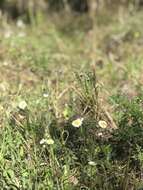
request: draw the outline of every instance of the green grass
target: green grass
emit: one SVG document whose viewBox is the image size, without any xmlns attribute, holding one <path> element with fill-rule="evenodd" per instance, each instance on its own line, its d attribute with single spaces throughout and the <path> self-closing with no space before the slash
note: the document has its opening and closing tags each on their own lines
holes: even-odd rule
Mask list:
<svg viewBox="0 0 143 190">
<path fill-rule="evenodd" d="M 142 143 L 143 135 L 143 110 L 142 71 L 143 67 L 142 56 L 143 45 L 142 42 L 143 35 L 142 28 L 142 13 L 137 14 L 129 17 L 125 21 L 124 25 L 116 20 L 109 19 L 107 27 L 105 25 L 106 19 L 101 19 L 97 30 L 96 42 L 92 42 L 90 31 L 86 26 L 87 18 L 83 17 L 75 19 L 65 18 L 65 24 L 58 24 L 61 17 L 54 20 L 54 24 L 51 18 L 44 22 L 35 26 L 28 25 L 24 28 L 19 28 L 13 23 L 2 23 L 2 28 L 0 38 L 0 73 L 1 71 L 0 81 L 0 189 L 41 190 L 74 190 L 79 189 L 102 190 L 141 190 L 143 187 L 142 177 L 143 165 L 143 147 Z M 95 66 L 91 61 L 91 43 L 97 43 L 97 47 L 95 57 Z M 73 127 L 73 121 L 83 118 L 82 126 L 77 127 Z M 99 125 L 104 122 L 108 127 Z M 70 25 L 71 32 L 67 29 Z M 5 34 L 9 31 L 10 35 Z"/>
</svg>

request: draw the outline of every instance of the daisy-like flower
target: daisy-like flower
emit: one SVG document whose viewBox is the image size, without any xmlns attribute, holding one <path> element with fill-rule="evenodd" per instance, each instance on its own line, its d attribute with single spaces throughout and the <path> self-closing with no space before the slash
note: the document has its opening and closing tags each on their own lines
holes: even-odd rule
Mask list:
<svg viewBox="0 0 143 190">
<path fill-rule="evenodd" d="M 103 135 L 102 131 L 101 133 L 100 131 L 97 135 L 98 137 L 102 137 Z"/>
<path fill-rule="evenodd" d="M 99 126 L 104 129 L 107 128 L 107 122 L 103 120 L 100 120 L 98 123 Z"/>
<path fill-rule="evenodd" d="M 48 93 L 44 93 L 43 96 L 45 98 L 49 97 L 49 94 Z"/>
<path fill-rule="evenodd" d="M 90 161 L 87 163 L 91 166 L 96 166 L 96 163 L 94 161 Z"/>
<path fill-rule="evenodd" d="M 72 126 L 78 128 L 82 125 L 83 121 L 83 118 L 79 118 L 73 121 L 72 122 Z"/>
<path fill-rule="evenodd" d="M 54 140 L 52 139 L 47 139 L 47 144 L 50 145 L 54 144 Z"/>
<path fill-rule="evenodd" d="M 45 144 L 46 140 L 47 139 L 41 139 L 40 143 L 41 145 Z"/>
<path fill-rule="evenodd" d="M 22 20 L 18 20 L 16 24 L 18 28 L 25 28 L 25 25 L 23 21 Z"/>
<path fill-rule="evenodd" d="M 18 106 L 21 110 L 25 110 L 27 108 L 27 104 L 24 100 L 22 101 L 18 104 Z"/>
<path fill-rule="evenodd" d="M 54 144 L 54 140 L 50 138 L 48 139 L 41 139 L 40 144 L 43 145 L 47 144 L 50 145 Z"/>
</svg>

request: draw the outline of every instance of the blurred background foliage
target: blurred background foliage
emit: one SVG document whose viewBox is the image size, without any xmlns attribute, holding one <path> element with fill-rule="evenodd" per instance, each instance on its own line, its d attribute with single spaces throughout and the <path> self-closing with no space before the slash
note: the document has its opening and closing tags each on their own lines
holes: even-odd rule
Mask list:
<svg viewBox="0 0 143 190">
<path fill-rule="evenodd" d="M 94 10 L 95 12 L 95 8 L 96 6 L 98 10 L 102 9 L 104 10 L 105 9 L 111 11 L 116 10 L 122 7 L 128 7 L 131 11 L 134 7 L 138 12 L 143 6 L 143 0 L 0 0 L 0 7 L 1 13 L 5 14 L 9 17 L 14 19 L 20 16 L 24 17 L 24 18 L 28 19 L 31 14 L 35 15 L 40 12 L 47 14 L 53 12 L 57 12 L 65 10 L 66 11 L 73 13 L 88 13 Z"/>
</svg>

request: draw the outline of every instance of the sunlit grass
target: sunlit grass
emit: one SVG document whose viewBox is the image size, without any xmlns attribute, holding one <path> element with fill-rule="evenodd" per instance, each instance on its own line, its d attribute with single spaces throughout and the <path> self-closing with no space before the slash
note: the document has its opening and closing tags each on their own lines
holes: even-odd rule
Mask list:
<svg viewBox="0 0 143 190">
<path fill-rule="evenodd" d="M 69 36 L 69 31 L 63 30 L 63 26 L 57 25 L 50 20 L 37 25 L 37 27 L 25 24 L 22 28 L 13 23 L 5 25 L 1 31 L 0 70 L 1 74 L 0 79 L 0 161 L 0 189 L 43 190 L 71 190 L 69 189 L 113 190 L 122 189 L 127 190 L 131 189 L 138 190 L 142 188 L 143 150 L 142 143 L 143 133 L 142 129 L 143 119 L 143 106 L 142 108 L 143 95 L 141 86 L 143 81 L 142 74 L 143 63 L 142 62 L 142 38 L 143 36 L 141 27 L 142 20 L 142 16 L 139 14 L 128 19 L 123 26 L 120 22 L 113 21 L 107 26 L 101 22 L 97 31 L 97 53 L 95 56 L 95 63 L 91 63 L 91 42 L 89 29 L 81 27 L 79 31 L 76 22 Z"/>
</svg>

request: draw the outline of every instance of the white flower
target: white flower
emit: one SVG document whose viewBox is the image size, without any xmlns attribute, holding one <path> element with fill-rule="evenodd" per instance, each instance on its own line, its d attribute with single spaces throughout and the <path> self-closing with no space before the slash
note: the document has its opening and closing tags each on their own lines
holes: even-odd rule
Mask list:
<svg viewBox="0 0 143 190">
<path fill-rule="evenodd" d="M 103 135 L 102 131 L 101 133 L 100 131 L 97 135 L 98 137 L 102 137 Z"/>
<path fill-rule="evenodd" d="M 3 63 L 4 66 L 6 66 L 10 64 L 10 62 L 5 60 Z"/>
<path fill-rule="evenodd" d="M 83 121 L 83 118 L 79 118 L 73 121 L 72 122 L 72 126 L 78 128 L 82 125 Z"/>
<path fill-rule="evenodd" d="M 87 163 L 91 166 L 96 166 L 96 163 L 94 161 L 90 161 Z"/>
<path fill-rule="evenodd" d="M 18 28 L 25 28 L 25 25 L 23 21 L 19 19 L 16 24 Z"/>
<path fill-rule="evenodd" d="M 54 144 L 54 140 L 50 138 L 51 139 L 41 139 L 40 144 L 43 145 L 47 144 L 50 145 Z"/>
<path fill-rule="evenodd" d="M 107 122 L 103 120 L 100 120 L 98 123 L 100 127 L 104 129 L 107 128 Z"/>
<path fill-rule="evenodd" d="M 44 93 L 43 96 L 45 98 L 46 98 L 50 95 L 48 93 Z"/>
<path fill-rule="evenodd" d="M 46 140 L 45 139 L 41 139 L 40 144 L 42 144 L 40 145 L 45 144 Z"/>
<path fill-rule="evenodd" d="M 50 145 L 54 144 L 54 140 L 52 139 L 47 139 L 47 144 Z"/>
<path fill-rule="evenodd" d="M 27 108 L 27 104 L 24 100 L 20 102 L 18 106 L 21 110 L 25 110 Z"/>
</svg>

